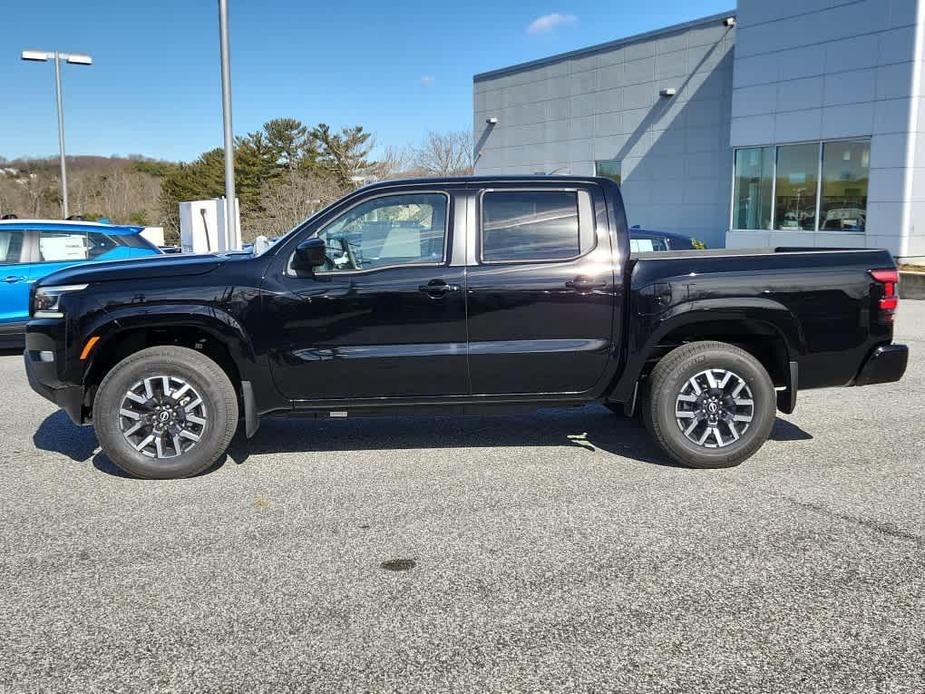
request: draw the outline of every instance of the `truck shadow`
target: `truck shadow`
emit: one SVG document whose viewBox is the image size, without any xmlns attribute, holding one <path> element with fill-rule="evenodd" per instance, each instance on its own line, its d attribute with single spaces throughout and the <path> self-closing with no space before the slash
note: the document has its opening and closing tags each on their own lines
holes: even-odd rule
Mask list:
<svg viewBox="0 0 925 694">
<path fill-rule="evenodd" d="M 657 448 L 639 421 L 616 416 L 598 404 L 587 407 L 539 411 L 522 415 L 476 416 L 377 417 L 340 420 L 289 418 L 265 418 L 256 436 L 248 442 L 239 432 L 226 455 L 204 475 L 220 468 L 227 458 L 241 465 L 252 455 L 301 452 L 330 453 L 357 451 L 430 449 L 575 446 L 591 452 L 603 452 L 644 463 L 668 467 L 679 467 Z M 60 454 L 79 464 L 90 461 L 99 471 L 112 476 L 127 477 L 101 452 L 92 427 L 75 427 L 61 410 L 45 419 L 33 436 L 33 443 L 39 449 Z M 812 436 L 791 422 L 777 418 L 771 440 L 782 441 L 811 440 Z"/>
<path fill-rule="evenodd" d="M 668 467 L 683 467 L 673 462 L 655 445 L 639 420 L 623 418 L 596 404 L 578 408 L 543 410 L 521 415 L 452 417 L 378 417 L 347 420 L 266 418 L 254 438 L 249 441 L 238 435 L 227 453 L 233 462 L 240 464 L 253 455 L 293 452 L 347 452 L 361 450 L 378 450 L 576 446 L 592 452 L 604 452 L 639 462 Z M 812 440 L 812 436 L 791 422 L 778 418 L 770 437 L 774 441 Z"/>
<path fill-rule="evenodd" d="M 243 463 L 252 455 L 292 452 L 340 452 L 380 450 L 479 448 L 569 446 L 594 452 L 602 451 L 645 463 L 676 467 L 650 440 L 640 422 L 615 415 L 601 406 L 594 405 L 578 408 L 542 410 L 519 415 L 471 416 L 374 417 L 332 421 L 328 419 L 268 418 L 263 421 L 257 435 L 249 441 L 238 435 L 229 450 L 229 457 L 236 463 Z"/>
</svg>

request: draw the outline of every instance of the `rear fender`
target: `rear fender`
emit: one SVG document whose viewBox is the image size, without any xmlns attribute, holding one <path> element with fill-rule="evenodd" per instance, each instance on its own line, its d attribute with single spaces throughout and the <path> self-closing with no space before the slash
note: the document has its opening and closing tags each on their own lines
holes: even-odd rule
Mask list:
<svg viewBox="0 0 925 694">
<path fill-rule="evenodd" d="M 749 324 L 777 335 L 785 345 L 790 368 L 786 369 L 785 378 L 790 382 L 784 385 L 788 390 L 796 388 L 794 367 L 800 355 L 806 352 L 804 335 L 797 319 L 785 306 L 772 299 L 757 298 L 711 299 L 680 303 L 655 316 L 630 315 L 628 347 L 626 367 L 615 383 L 608 399 L 615 402 L 631 402 L 646 364 L 655 354 L 661 343 L 673 333 L 683 330 L 687 331 L 699 324 L 721 325 L 728 324 L 730 334 L 747 332 Z"/>
</svg>

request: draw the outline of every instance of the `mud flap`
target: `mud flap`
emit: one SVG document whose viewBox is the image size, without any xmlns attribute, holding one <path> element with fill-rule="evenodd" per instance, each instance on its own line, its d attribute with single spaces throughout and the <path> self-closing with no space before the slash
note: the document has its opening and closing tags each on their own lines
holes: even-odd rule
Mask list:
<svg viewBox="0 0 925 694">
<path fill-rule="evenodd" d="M 242 381 L 242 397 L 244 409 L 245 429 L 245 435 L 247 439 L 252 438 L 258 430 L 260 425 L 260 418 L 257 412 L 256 405 L 252 385 L 250 381 Z"/>
<path fill-rule="evenodd" d="M 798 362 L 789 361 L 789 380 L 784 389 L 777 391 L 777 406 L 778 410 L 786 414 L 791 414 L 795 409 L 797 397 L 798 385 Z"/>
</svg>

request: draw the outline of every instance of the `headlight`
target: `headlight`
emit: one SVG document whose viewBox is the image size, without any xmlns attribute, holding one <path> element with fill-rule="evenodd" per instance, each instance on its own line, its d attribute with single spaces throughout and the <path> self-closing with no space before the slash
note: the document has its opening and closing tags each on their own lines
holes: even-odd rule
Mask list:
<svg viewBox="0 0 925 694">
<path fill-rule="evenodd" d="M 71 292 L 80 291 L 86 288 L 88 284 L 76 284 L 74 285 L 45 286 L 36 288 L 33 299 L 32 314 L 34 318 L 63 318 L 64 314 L 60 309 L 60 300 L 62 295 Z"/>
</svg>

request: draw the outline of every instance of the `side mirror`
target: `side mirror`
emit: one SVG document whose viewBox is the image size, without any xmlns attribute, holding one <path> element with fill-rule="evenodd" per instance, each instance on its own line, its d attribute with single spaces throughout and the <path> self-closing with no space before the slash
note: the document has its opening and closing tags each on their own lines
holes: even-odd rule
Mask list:
<svg viewBox="0 0 925 694">
<path fill-rule="evenodd" d="M 326 253 L 327 249 L 324 240 L 317 238 L 310 238 L 301 242 L 296 249 L 292 262 L 292 268 L 298 272 L 311 273 L 317 267 L 325 265 L 327 261 Z"/>
</svg>

